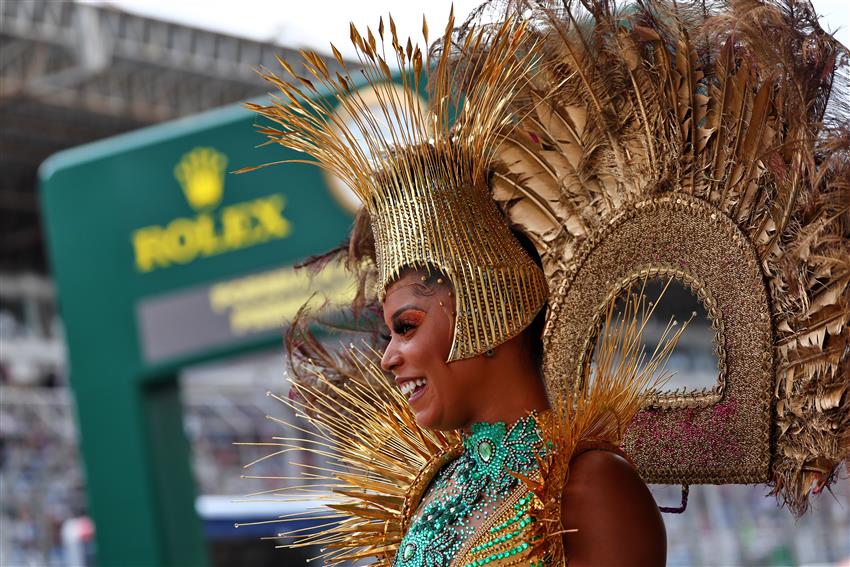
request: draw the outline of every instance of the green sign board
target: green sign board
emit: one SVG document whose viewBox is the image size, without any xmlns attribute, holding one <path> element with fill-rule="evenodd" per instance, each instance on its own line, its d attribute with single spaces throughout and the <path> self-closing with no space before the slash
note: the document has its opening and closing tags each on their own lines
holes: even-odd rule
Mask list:
<svg viewBox="0 0 850 567">
<path fill-rule="evenodd" d="M 228 172 L 247 166 L 298 156 L 276 147 L 256 147 L 263 139 L 254 129 L 255 116 L 236 105 L 87 145 L 52 156 L 41 168 L 41 195 L 50 257 L 66 331 L 71 383 L 76 398 L 91 513 L 95 521 L 98 563 L 105 566 L 206 565 L 205 545 L 194 509 L 194 488 L 181 415 L 176 378 L 182 366 L 279 344 L 282 326 L 317 289 L 332 301 L 344 302 L 354 291 L 350 281 L 342 271 L 326 271 L 315 281 L 291 268 L 299 260 L 338 246 L 351 226 L 351 207 L 319 169 L 305 164 L 290 164 L 237 175 Z"/>
</svg>

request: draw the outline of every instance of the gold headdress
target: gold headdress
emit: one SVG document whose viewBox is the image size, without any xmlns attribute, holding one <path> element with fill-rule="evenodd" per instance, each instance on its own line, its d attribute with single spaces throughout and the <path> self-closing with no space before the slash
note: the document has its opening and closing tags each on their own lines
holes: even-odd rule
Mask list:
<svg viewBox="0 0 850 567">
<path fill-rule="evenodd" d="M 476 73 L 475 83 L 452 71 L 447 50 L 434 60 L 409 41 L 404 45 L 397 39 L 394 22 L 390 18 L 391 54 L 398 66 L 398 77 L 386 63 L 383 19 L 378 27 L 379 43 L 370 29 L 365 40 L 352 25 L 351 37 L 358 54 L 370 101 L 377 101 L 377 106 L 368 103 L 347 71 L 341 55 L 334 47 L 334 54 L 345 75 L 332 74 L 318 56 L 305 52 L 303 61 L 311 78 L 301 77 L 282 61 L 290 83 L 267 72 L 263 75 L 283 92 L 270 106 L 247 105 L 283 127 L 262 129 L 272 142 L 310 154 L 318 165 L 344 181 L 359 197 L 370 217 L 375 240 L 379 297 L 406 267 L 441 269 L 452 281 L 456 296 L 455 334 L 448 361 L 477 356 L 521 332 L 534 318 L 548 297 L 544 276 L 511 233 L 507 223 L 489 196 L 488 180 L 492 155 L 501 137 L 516 120 L 511 102 L 529 79 L 537 56 L 535 48 L 529 48 L 524 26 L 513 21 L 471 34 L 460 48 Z M 431 111 L 422 110 L 418 92 L 424 78 L 428 81 Z M 350 120 L 342 119 L 337 104 Z M 426 43 L 428 26 L 422 26 Z"/>
<path fill-rule="evenodd" d="M 850 437 L 850 169 L 848 114 L 833 91 L 848 52 L 819 28 L 813 10 L 804 2 L 731 2 L 724 13 L 705 14 L 705 3 L 638 2 L 619 11 L 612 1 L 583 2 L 590 14 L 571 3 L 534 4 L 529 17 L 547 41 L 545 73 L 537 77 L 536 108 L 500 149 L 503 168 L 496 177 L 493 194 L 513 222 L 525 229 L 540 250 L 552 294 L 545 336 L 545 371 L 550 392 L 567 387 L 586 373 L 605 304 L 633 281 L 653 274 L 673 278 L 698 294 L 711 320 L 719 362 L 719 381 L 714 389 L 657 396 L 631 427 L 625 443 L 647 481 L 667 483 L 771 482 L 795 513 L 805 511 L 809 491 L 823 486 L 847 454 Z M 829 96 L 838 113 L 827 113 Z"/>
</svg>

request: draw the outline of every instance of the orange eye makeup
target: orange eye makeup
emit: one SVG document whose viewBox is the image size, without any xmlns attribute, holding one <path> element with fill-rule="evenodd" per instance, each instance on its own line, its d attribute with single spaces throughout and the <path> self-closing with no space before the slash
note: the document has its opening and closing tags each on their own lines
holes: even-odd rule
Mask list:
<svg viewBox="0 0 850 567">
<path fill-rule="evenodd" d="M 404 335 L 421 325 L 425 317 L 426 313 L 420 309 L 416 308 L 404 307 L 397 311 L 392 320 L 393 332 L 399 335 Z"/>
</svg>

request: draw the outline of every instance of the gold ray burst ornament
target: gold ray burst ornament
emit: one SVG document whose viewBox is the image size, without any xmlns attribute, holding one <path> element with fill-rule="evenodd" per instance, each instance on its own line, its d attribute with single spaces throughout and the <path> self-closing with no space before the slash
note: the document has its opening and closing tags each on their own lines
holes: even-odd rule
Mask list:
<svg viewBox="0 0 850 567">
<path fill-rule="evenodd" d="M 383 19 L 377 28 L 380 43 L 370 29 L 364 38 L 352 24 L 351 39 L 362 67 L 359 80 L 352 78 L 338 49 L 331 47 L 343 73 L 332 73 L 321 59 L 313 53 L 302 53 L 309 78 L 297 74 L 287 62 L 279 61 L 289 76 L 284 80 L 267 71 L 262 75 L 282 91 L 269 105 L 246 105 L 281 126 L 261 129 L 271 142 L 311 155 L 317 165 L 344 181 L 358 195 L 370 217 L 375 240 L 379 298 L 405 268 L 437 269 L 449 276 L 456 295 L 455 331 L 448 361 L 478 356 L 520 333 L 534 318 L 546 301 L 547 288 L 543 274 L 522 248 L 489 195 L 488 178 L 494 150 L 517 117 L 513 100 L 532 76 L 538 53 L 528 40 L 525 25 L 514 20 L 472 33 L 460 48 L 473 65 L 477 81 L 469 82 L 448 59 L 449 50 L 433 58 L 411 42 L 400 43 L 391 16 L 389 45 L 385 44 Z M 419 90 L 424 81 L 428 82 L 430 110 L 421 109 Z M 387 49 L 399 69 L 393 72 L 388 64 Z M 451 17 L 444 37 L 449 38 L 455 21 Z M 427 25 L 423 24 L 424 41 L 428 42 Z"/>
</svg>

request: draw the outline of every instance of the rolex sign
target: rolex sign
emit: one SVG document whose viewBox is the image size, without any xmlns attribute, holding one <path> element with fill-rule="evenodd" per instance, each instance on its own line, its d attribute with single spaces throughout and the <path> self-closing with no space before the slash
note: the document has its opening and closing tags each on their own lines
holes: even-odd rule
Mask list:
<svg viewBox="0 0 850 567">
<path fill-rule="evenodd" d="M 144 226 L 132 232 L 132 243 L 136 270 L 143 273 L 166 268 L 176 264 L 188 264 L 197 260 L 285 238 L 292 232 L 291 222 L 285 217 L 286 197 L 277 193 L 219 208 L 225 188 L 227 157 L 216 149 L 207 147 L 197 147 L 183 155 L 174 168 L 175 190 L 181 189 L 190 208 L 194 210 L 194 215 L 174 218 L 161 225 Z"/>
</svg>

